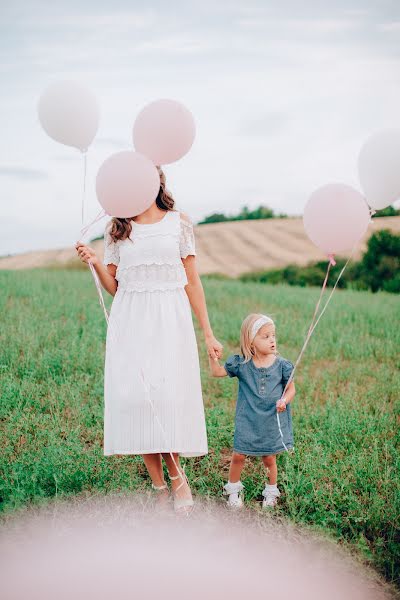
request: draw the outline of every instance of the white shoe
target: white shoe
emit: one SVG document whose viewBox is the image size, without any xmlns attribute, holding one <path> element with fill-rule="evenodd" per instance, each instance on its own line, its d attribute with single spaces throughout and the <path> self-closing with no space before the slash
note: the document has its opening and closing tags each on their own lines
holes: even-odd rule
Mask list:
<svg viewBox="0 0 400 600">
<path fill-rule="evenodd" d="M 242 500 L 243 492 L 243 485 L 241 481 L 233 483 L 228 481 L 228 483 L 224 485 L 224 489 L 223 494 L 228 495 L 227 506 L 230 508 L 242 508 L 243 504 L 243 498 Z"/>
<path fill-rule="evenodd" d="M 276 506 L 277 502 L 277 498 L 280 496 L 280 492 L 276 485 L 275 486 L 267 484 L 264 489 L 262 493 L 262 494 L 264 498 L 262 504 L 262 508 L 267 508 Z"/>
</svg>

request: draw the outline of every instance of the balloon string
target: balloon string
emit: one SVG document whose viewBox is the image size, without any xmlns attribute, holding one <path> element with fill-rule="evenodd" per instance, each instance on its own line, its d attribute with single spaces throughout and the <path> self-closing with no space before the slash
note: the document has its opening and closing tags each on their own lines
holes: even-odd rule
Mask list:
<svg viewBox="0 0 400 600">
<path fill-rule="evenodd" d="M 100 282 L 96 271 L 90 259 L 88 265 L 91 271 L 95 283 L 99 298 L 99 302 L 103 310 L 107 325 L 107 330 L 113 335 L 112 328 L 109 327 L 109 316 L 104 301 Z M 143 373 L 143 369 L 141 369 L 141 375 L 145 389 L 147 398 L 151 407 L 152 411 L 164 437 L 164 441 L 168 443 L 166 433 L 157 415 L 150 397 L 150 388 L 146 384 Z M 82 226 L 84 222 L 84 204 L 86 188 L 87 160 L 86 150 L 83 155 L 84 157 L 83 183 L 82 202 Z M 102 209 L 91 223 L 81 228 L 80 236 L 84 237 L 93 225 L 104 217 L 107 213 Z M 172 452 L 169 452 L 173 463 L 183 483 L 185 480 L 190 488 L 190 485 L 186 474 L 184 470 L 179 468 L 175 460 Z"/>
<path fill-rule="evenodd" d="M 95 282 L 99 298 L 99 302 L 103 310 L 107 324 L 108 326 L 109 322 L 109 316 L 106 308 L 105 305 L 102 293 L 101 286 L 98 276 L 92 263 L 89 261 L 88 263 Z"/>
<path fill-rule="evenodd" d="M 319 299 L 307 334 L 305 340 L 290 376 L 285 386 L 280 399 L 282 399 L 284 396 L 288 387 L 293 380 L 294 374 L 307 346 L 310 339 L 318 323 L 325 311 L 329 303 L 341 277 L 353 255 L 358 244 L 364 235 L 364 233 L 354 244 L 349 257 L 340 272 L 337 278 L 332 290 L 315 323 L 314 322 L 323 294 L 326 288 L 330 269 L 332 262 L 332 255 L 329 255 L 329 262 L 325 278 L 322 287 Z M 284 448 L 287 452 L 288 448 L 285 445 L 278 412 L 276 412 L 278 427 Z"/>
<path fill-rule="evenodd" d="M 166 433 L 159 419 L 155 410 L 154 405 L 150 397 L 150 385 L 147 385 L 144 375 L 143 368 L 141 368 L 140 373 L 142 380 L 146 393 L 146 397 L 151 407 L 154 417 L 158 424 L 160 428 L 166 444 L 168 444 L 168 441 Z M 190 484 L 187 476 L 184 470 L 184 468 L 180 469 L 177 464 L 175 460 L 172 452 L 170 451 L 169 453 L 171 457 L 173 463 L 183 483 L 185 480 L 190 489 Z"/>
<path fill-rule="evenodd" d="M 84 220 L 84 207 L 86 191 L 86 186 L 87 166 L 87 153 L 86 149 L 83 153 L 83 184 L 81 209 L 82 213 L 81 216 L 82 224 L 83 226 Z"/>
<path fill-rule="evenodd" d="M 145 392 L 145 396 L 151 408 L 154 417 L 161 431 L 165 443 L 168 444 L 168 440 L 166 432 L 160 420 L 159 419 L 153 403 L 150 396 L 150 383 L 147 383 L 144 372 L 143 367 L 139 370 Z M 184 470 L 184 467 L 180 468 L 179 467 L 173 455 L 172 451 L 167 452 L 171 457 L 173 463 L 182 481 L 182 483 L 186 481 L 187 484 L 190 488 L 190 484 L 187 476 Z M 114 322 L 110 323 L 106 316 L 108 326 L 107 333 L 114 342 L 117 342 L 117 338 L 114 331 L 113 326 Z M 154 385 L 153 388 L 157 389 Z"/>
<path fill-rule="evenodd" d="M 97 222 L 101 220 L 107 213 L 106 213 L 103 208 L 94 219 L 92 222 L 82 228 L 80 232 L 81 237 L 84 237 L 87 233 L 90 228 Z"/>
<path fill-rule="evenodd" d="M 332 261 L 330 260 L 328 264 L 328 266 L 324 281 L 321 290 L 319 298 L 315 308 L 313 316 L 310 325 L 307 335 L 308 336 L 309 335 L 316 317 L 321 300 L 326 287 L 329 275 L 330 269 L 332 265 Z"/>
<path fill-rule="evenodd" d="M 102 307 L 107 324 L 108 324 L 109 320 L 109 316 L 105 305 L 100 282 L 96 271 L 90 259 L 89 258 L 88 264 L 95 283 L 100 305 Z M 87 234 L 89 230 L 94 224 L 102 219 L 107 213 L 102 209 L 98 214 L 93 220 L 93 221 L 82 228 L 80 233 L 80 237 L 83 238 Z M 82 218 L 83 216 L 83 210 L 82 212 Z"/>
</svg>

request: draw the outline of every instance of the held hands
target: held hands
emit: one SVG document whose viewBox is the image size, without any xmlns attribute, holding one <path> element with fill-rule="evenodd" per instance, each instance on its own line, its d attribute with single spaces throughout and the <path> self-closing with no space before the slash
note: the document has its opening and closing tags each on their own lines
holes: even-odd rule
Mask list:
<svg viewBox="0 0 400 600">
<path fill-rule="evenodd" d="M 278 413 L 283 412 L 286 410 L 286 402 L 284 398 L 282 398 L 276 402 L 276 406 L 277 410 Z"/>
<path fill-rule="evenodd" d="M 85 245 L 80 241 L 75 244 L 75 247 L 80 258 L 82 262 L 88 263 L 90 261 L 94 265 L 98 263 L 98 258 L 94 250 L 88 246 Z"/>
<path fill-rule="evenodd" d="M 212 359 L 220 359 L 222 356 L 223 347 L 213 335 L 208 335 L 210 336 L 206 336 L 205 340 L 207 348 L 208 356 Z"/>
</svg>

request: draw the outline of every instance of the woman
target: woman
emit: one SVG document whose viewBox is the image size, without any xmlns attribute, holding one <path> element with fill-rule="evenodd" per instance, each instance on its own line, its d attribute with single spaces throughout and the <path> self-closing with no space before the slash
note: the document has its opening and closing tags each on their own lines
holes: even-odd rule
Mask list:
<svg viewBox="0 0 400 600">
<path fill-rule="evenodd" d="M 185 457 L 206 455 L 208 451 L 198 352 L 191 310 L 195 313 L 203 333 L 209 357 L 216 358 L 222 357 L 222 346 L 214 336 L 209 321 L 203 287 L 196 268 L 193 226 L 188 217 L 174 209 L 174 200 L 166 189 L 164 172 L 159 168 L 160 190 L 154 203 L 140 215 L 128 219 L 113 218 L 106 226 L 103 266 L 92 249 L 80 243 L 75 246 L 83 263 L 91 260 L 103 286 L 114 298 L 111 308 L 106 344 L 104 387 L 104 455 L 119 454 L 141 454 L 152 481 L 152 486 L 165 499 L 168 493 L 163 475 L 162 458 L 164 458 L 171 481 L 175 510 L 187 513 L 193 504 L 190 486 L 178 460 L 180 455 Z"/>
</svg>

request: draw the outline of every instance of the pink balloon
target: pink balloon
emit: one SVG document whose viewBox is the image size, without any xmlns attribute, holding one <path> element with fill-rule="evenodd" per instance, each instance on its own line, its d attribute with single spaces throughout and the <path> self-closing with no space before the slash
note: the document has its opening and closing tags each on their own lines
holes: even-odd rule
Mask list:
<svg viewBox="0 0 400 600">
<path fill-rule="evenodd" d="M 304 209 L 303 221 L 306 232 L 312 242 L 328 255 L 352 249 L 354 245 L 366 233 L 370 219 L 369 209 L 363 196 L 358 191 L 347 185 L 338 183 L 323 186 L 317 189 L 311 196 Z"/>
<path fill-rule="evenodd" d="M 158 194 L 160 186 L 160 177 L 155 165 L 145 156 L 133 151 L 123 151 L 114 154 L 104 161 L 97 174 L 96 181 L 96 191 L 99 202 L 108 215 L 123 218 L 133 217 L 145 211 L 154 201 Z"/>
<path fill-rule="evenodd" d="M 193 143 L 195 135 L 195 125 L 193 115 L 184 105 L 174 100 L 162 99 L 153 102 L 144 107 L 137 117 L 133 127 L 133 143 L 136 150 L 151 159 L 156 166 L 172 163 L 183 157 L 190 149 Z"/>
</svg>

